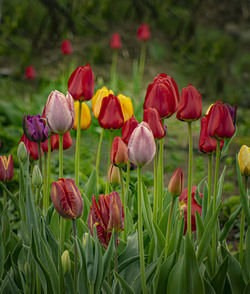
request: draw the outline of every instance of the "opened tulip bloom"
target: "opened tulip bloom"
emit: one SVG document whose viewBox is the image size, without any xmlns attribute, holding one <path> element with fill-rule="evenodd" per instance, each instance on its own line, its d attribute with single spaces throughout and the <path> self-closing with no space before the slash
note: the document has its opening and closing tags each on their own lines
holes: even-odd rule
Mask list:
<svg viewBox="0 0 250 294">
<path fill-rule="evenodd" d="M 82 106 L 81 113 L 81 125 L 80 125 L 82 130 L 84 130 L 88 129 L 91 123 L 91 113 L 89 108 L 87 104 L 83 102 L 82 101 L 81 108 Z M 78 119 L 79 105 L 79 101 L 75 101 L 74 103 L 75 111 L 75 118 L 74 122 L 73 129 L 77 130 Z"/>
<path fill-rule="evenodd" d="M 13 156 L 10 154 L 8 157 L 8 158 L 5 156 L 0 156 L 0 181 L 10 181 L 13 177 L 13 169 L 14 171 L 13 164 Z"/>
<path fill-rule="evenodd" d="M 154 108 L 148 107 L 150 108 L 145 109 L 143 115 L 143 121 L 145 121 L 149 126 L 153 134 L 155 139 L 159 139 L 164 137 L 165 135 L 165 131 L 161 120 L 158 111 Z"/>
<path fill-rule="evenodd" d="M 189 122 L 191 122 L 197 120 L 201 117 L 202 111 L 202 103 L 201 96 L 197 89 L 190 84 L 187 88 L 183 88 L 182 92 L 181 93 L 181 97 L 176 116 L 178 120 Z"/>
<path fill-rule="evenodd" d="M 48 139 L 49 134 L 49 130 L 46 124 L 44 124 L 44 120 L 40 115 L 36 115 L 32 116 L 29 115 L 25 116 L 24 114 L 23 123 L 23 129 L 26 136 L 30 141 L 37 142 L 43 142 Z"/>
<path fill-rule="evenodd" d="M 113 49 L 120 49 L 122 46 L 120 35 L 118 33 L 114 33 L 111 38 L 110 43 L 110 47 Z"/>
<path fill-rule="evenodd" d="M 76 70 L 74 70 L 69 79 L 68 84 L 68 90 L 69 92 L 75 100 L 82 100 L 86 101 L 90 100 L 93 96 L 94 90 L 95 81 L 94 80 L 94 75 L 89 63 L 88 65 L 78 67 Z"/>
<path fill-rule="evenodd" d="M 34 79 L 36 78 L 36 74 L 35 69 L 33 66 L 28 66 L 25 71 L 25 77 L 28 79 Z"/>
<path fill-rule="evenodd" d="M 71 43 L 69 40 L 64 40 L 61 45 L 61 50 L 62 54 L 67 55 L 68 55 L 72 54 L 73 51 Z"/>
<path fill-rule="evenodd" d="M 149 24 L 144 24 L 146 23 L 142 24 L 141 24 L 138 29 L 137 33 L 137 37 L 139 40 L 146 41 L 149 39 L 150 39 L 150 29 L 148 25 Z"/>
<path fill-rule="evenodd" d="M 122 94 L 118 94 L 118 96 L 117 96 L 121 104 L 123 114 L 124 118 L 124 122 L 125 122 L 131 118 L 134 114 L 133 105 L 131 100 L 130 97 L 128 97 Z"/>
<path fill-rule="evenodd" d="M 113 141 L 110 154 L 111 163 L 115 165 L 115 166 L 122 167 L 127 164 L 128 160 L 127 148 L 126 144 L 122 141 L 121 137 L 116 136 Z"/>
<path fill-rule="evenodd" d="M 240 169 L 242 175 L 247 176 L 247 177 L 250 176 L 250 148 L 248 146 L 244 145 L 243 144 L 238 155 L 238 161 Z"/>
<path fill-rule="evenodd" d="M 110 93 L 111 94 L 114 94 L 112 90 L 108 90 L 105 86 L 100 89 L 98 89 L 91 101 L 91 105 L 92 111 L 96 119 L 97 118 L 98 118 L 100 112 L 101 104 L 102 106 L 102 101 L 104 97 L 108 97 Z"/>
<path fill-rule="evenodd" d="M 27 151 L 29 155 L 30 160 L 38 160 L 39 155 L 38 148 L 38 144 L 35 142 L 29 140 L 25 135 L 26 134 L 23 134 L 20 140 L 20 142 L 23 142 L 25 144 Z M 43 151 L 41 148 L 41 155 L 43 155 Z"/>
<path fill-rule="evenodd" d="M 137 120 L 136 120 L 134 116 L 133 115 L 130 119 L 125 122 L 122 128 L 121 133 L 122 135 L 122 139 L 127 145 L 128 143 L 132 133 L 134 130 L 139 124 Z"/>
<path fill-rule="evenodd" d="M 184 179 L 183 172 L 181 168 L 177 168 L 171 178 L 169 182 L 168 189 L 169 192 L 174 198 L 179 196 L 182 193 L 184 184 Z"/>
<path fill-rule="evenodd" d="M 52 133 L 57 134 L 63 134 L 69 131 L 73 127 L 74 123 L 75 115 L 74 102 L 72 97 L 69 92 L 68 92 L 66 96 L 62 93 L 56 90 L 51 92 L 47 100 L 46 105 L 45 114 L 47 122 L 48 125 Z"/>
<path fill-rule="evenodd" d="M 67 179 L 61 178 L 56 182 L 52 182 L 51 194 L 51 198 L 55 208 L 60 215 L 64 218 L 71 219 L 75 219 L 81 217 L 83 212 L 83 202 L 80 191 L 78 189 L 73 179 Z"/>
</svg>

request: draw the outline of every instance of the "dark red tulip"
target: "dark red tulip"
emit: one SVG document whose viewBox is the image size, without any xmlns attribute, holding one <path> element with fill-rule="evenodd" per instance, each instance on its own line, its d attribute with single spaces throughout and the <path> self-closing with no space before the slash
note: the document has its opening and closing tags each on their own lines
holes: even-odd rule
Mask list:
<svg viewBox="0 0 250 294">
<path fill-rule="evenodd" d="M 137 34 L 137 38 L 143 41 L 148 41 L 146 40 L 150 39 L 150 29 L 148 25 L 149 24 L 141 24 L 138 29 Z"/>
<path fill-rule="evenodd" d="M 93 71 L 92 70 L 89 63 L 88 65 L 78 67 L 76 70 L 74 70 L 69 79 L 68 84 L 68 90 L 69 92 L 75 100 L 82 100 L 86 101 L 90 100 L 93 96 L 94 90 L 94 84 L 95 84 Z"/>
<path fill-rule="evenodd" d="M 136 120 L 134 116 L 133 115 L 130 119 L 125 122 L 122 128 L 121 132 L 122 136 L 122 140 L 127 144 L 128 144 L 128 142 L 133 131 L 139 124 L 137 120 Z"/>
<path fill-rule="evenodd" d="M 183 89 L 181 93 L 181 97 L 176 116 L 178 120 L 190 122 L 197 120 L 201 117 L 202 111 L 202 105 L 201 96 L 197 89 L 190 84 L 189 84 L 187 88 L 183 88 Z"/>
<path fill-rule="evenodd" d="M 83 202 L 81 194 L 73 179 L 67 179 L 61 178 L 56 182 L 52 182 L 51 194 L 51 198 L 55 208 L 60 215 L 65 218 L 71 219 L 75 219 L 81 217 L 83 212 Z"/>
<path fill-rule="evenodd" d="M 177 85 L 174 80 L 174 79 L 169 76 L 162 73 L 157 76 L 152 83 L 148 86 L 143 107 L 145 109 L 151 107 L 157 109 L 161 119 L 169 117 L 175 113 L 177 109 L 179 101 L 179 93 Z"/>
<path fill-rule="evenodd" d="M 65 150 L 71 147 L 72 145 L 72 138 L 69 132 L 63 134 L 63 150 Z M 58 150 L 59 150 L 59 135 L 52 135 L 51 138 L 51 151 Z M 48 140 L 47 140 L 41 144 L 43 151 L 44 152 L 48 152 Z"/>
<path fill-rule="evenodd" d="M 206 114 L 201 120 L 201 126 L 199 142 L 199 148 L 201 152 L 209 154 L 215 152 L 217 147 L 217 143 L 216 139 L 209 137 L 207 131 L 207 129 L 208 119 Z M 223 139 L 220 144 L 220 151 L 222 148 L 224 143 Z"/>
<path fill-rule="evenodd" d="M 100 112 L 98 117 L 98 121 L 101 127 L 105 129 L 118 129 L 122 127 L 124 123 L 124 117 L 122 111 L 121 105 L 119 99 L 115 96 L 111 94 L 107 97 L 104 97 L 101 105 Z"/>
<path fill-rule="evenodd" d="M 26 134 L 23 134 L 20 140 L 20 141 L 24 142 L 25 145 L 28 153 L 29 154 L 29 158 L 32 160 L 38 160 L 38 144 L 35 142 L 29 140 L 25 135 Z M 41 147 L 41 155 L 43 155 L 43 151 Z"/>
<path fill-rule="evenodd" d="M 36 73 L 34 67 L 30 65 L 30 66 L 27 67 L 25 71 L 25 77 L 28 79 L 35 79 L 36 77 Z"/>
<path fill-rule="evenodd" d="M 111 148 L 110 157 L 111 163 L 115 165 L 116 166 L 121 167 L 127 164 L 128 160 L 127 148 L 126 144 L 122 141 L 121 137 L 116 136 L 113 141 Z"/>
<path fill-rule="evenodd" d="M 197 188 L 196 186 L 192 186 L 191 195 L 191 227 L 192 231 L 195 231 L 196 229 L 195 215 L 196 209 L 201 216 L 201 213 L 202 207 L 196 202 L 195 197 L 195 192 Z M 185 224 L 184 231 L 184 235 L 186 234 L 187 228 L 187 211 L 188 193 L 188 188 L 185 188 L 179 198 L 179 205 L 181 210 L 184 211 Z M 200 192 L 200 197 L 203 198 L 203 194 L 201 193 Z"/>
<path fill-rule="evenodd" d="M 73 51 L 71 43 L 69 40 L 64 40 L 61 45 L 61 50 L 62 54 L 67 55 L 68 55 L 72 54 Z"/>
<path fill-rule="evenodd" d="M 212 105 L 209 111 L 208 116 L 208 122 L 207 131 L 209 136 L 220 140 L 232 137 L 235 131 L 235 127 L 233 123 L 232 117 L 226 105 L 221 102 L 217 102 L 213 105 Z"/>
<path fill-rule="evenodd" d="M 147 122 L 149 126 L 152 131 L 154 138 L 157 139 L 163 138 L 165 135 L 165 131 L 161 120 L 158 111 L 154 108 L 148 107 L 150 108 L 145 109 L 144 112 L 143 117 L 143 121 Z"/>
<path fill-rule="evenodd" d="M 111 38 L 110 43 L 110 47 L 113 49 L 119 49 L 123 46 L 122 45 L 121 41 L 120 36 L 118 33 L 114 33 Z"/>
<path fill-rule="evenodd" d="M 13 156 L 10 154 L 8 157 L 8 158 L 5 156 L 0 156 L 0 181 L 10 181 L 13 177 L 13 172 L 14 168 L 13 167 Z"/>
</svg>

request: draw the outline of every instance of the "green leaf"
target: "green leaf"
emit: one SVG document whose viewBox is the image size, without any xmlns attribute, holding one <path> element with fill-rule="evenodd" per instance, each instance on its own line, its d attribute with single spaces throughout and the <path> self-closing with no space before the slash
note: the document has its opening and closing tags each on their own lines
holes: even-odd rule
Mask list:
<svg viewBox="0 0 250 294">
<path fill-rule="evenodd" d="M 82 193 L 83 199 L 83 209 L 84 207 L 83 212 L 82 219 L 86 221 L 88 217 L 90 211 L 91 203 L 89 199 L 88 198 L 85 193 Z"/>
<path fill-rule="evenodd" d="M 250 292 L 250 282 L 248 282 L 248 283 L 244 290 L 243 294 L 249 294 Z"/>
<path fill-rule="evenodd" d="M 77 245 L 79 257 L 79 261 L 80 265 L 78 273 L 78 285 L 79 293 L 81 293 L 82 289 L 86 289 L 86 292 L 88 292 L 88 286 L 87 269 L 86 262 L 85 249 L 84 249 L 82 244 L 77 237 Z"/>
<path fill-rule="evenodd" d="M 216 201 L 216 205 L 218 206 L 219 202 L 220 204 L 222 192 L 223 187 L 224 179 L 226 168 L 226 166 L 224 166 L 224 168 L 221 174 L 220 178 L 218 182 L 218 189 Z"/>
<path fill-rule="evenodd" d="M 96 226 L 94 229 L 95 253 L 94 264 L 94 276 L 96 276 L 96 278 L 94 284 L 94 293 L 98 293 L 101 287 L 101 284 L 103 280 L 104 271 L 103 264 L 103 259 L 101 246 L 97 235 Z"/>
<path fill-rule="evenodd" d="M 197 234 L 197 239 L 199 243 L 201 239 L 204 232 L 204 226 L 200 215 L 196 209 L 195 214 L 196 227 L 197 229 L 196 228 Z"/>
<path fill-rule="evenodd" d="M 1 226 L 2 228 L 2 224 L 1 223 L 0 232 L 0 279 L 2 276 L 4 271 L 4 267 L 5 253 L 5 248 L 3 242 L 2 231 Z"/>
<path fill-rule="evenodd" d="M 37 262 L 35 262 L 36 268 L 37 274 L 38 272 L 39 280 L 40 278 L 42 289 L 43 287 L 44 294 L 47 294 L 47 282 L 44 274 L 41 268 Z"/>
<path fill-rule="evenodd" d="M 196 191 L 195 192 L 195 199 L 200 206 L 202 205 L 202 199 L 200 195 L 200 190 L 201 186 L 205 181 L 207 178 L 206 176 L 205 178 L 201 180 L 197 187 Z"/>
<path fill-rule="evenodd" d="M 205 279 L 203 279 L 203 281 L 205 289 L 205 294 L 216 294 L 216 293 L 210 283 Z"/>
<path fill-rule="evenodd" d="M 94 193 L 95 195 L 97 190 L 96 184 L 97 186 L 97 181 L 96 170 L 94 167 L 93 169 L 87 183 L 85 184 L 84 188 L 84 192 L 87 197 L 91 197 Z"/>
<path fill-rule="evenodd" d="M 223 293 L 224 288 L 226 279 L 228 264 L 228 258 L 226 257 L 223 261 L 221 265 L 219 266 L 218 270 L 212 279 L 211 283 L 217 294 L 218 293 Z"/>
<path fill-rule="evenodd" d="M 154 231 L 155 247 L 157 251 L 159 257 L 159 255 L 160 255 L 162 251 L 165 247 L 165 238 L 158 226 L 153 220 L 152 222 L 154 226 Z"/>
<path fill-rule="evenodd" d="M 125 280 L 116 272 L 114 272 L 115 276 L 119 282 L 121 286 L 124 291 L 124 293 L 129 294 L 135 294 L 135 292 L 133 290 Z"/>
<path fill-rule="evenodd" d="M 128 234 L 133 231 L 134 227 L 133 220 L 132 216 L 128 207 L 126 205 L 126 216 L 125 229 L 127 233 Z"/>
<path fill-rule="evenodd" d="M 204 188 L 202 202 L 202 206 L 201 217 L 203 221 L 204 221 L 204 220 L 206 216 L 207 211 L 208 197 L 208 186 L 206 181 L 204 184 Z"/>
<path fill-rule="evenodd" d="M 223 158 L 227 155 L 228 151 L 228 149 L 232 141 L 236 135 L 237 131 L 237 126 L 235 126 L 235 131 L 232 137 L 228 139 L 225 139 L 224 142 L 223 147 L 221 153 L 221 158 Z"/>
<path fill-rule="evenodd" d="M 142 209 L 144 221 L 149 234 L 152 239 L 153 236 L 153 231 L 152 218 L 153 220 L 152 212 L 150 204 L 149 199 L 146 188 L 143 182 L 142 183 L 142 189 L 143 193 L 142 202 Z"/>
<path fill-rule="evenodd" d="M 105 280 L 102 285 L 102 293 L 105 294 L 113 294 L 111 289 L 107 282 Z"/>
<path fill-rule="evenodd" d="M 242 268 L 243 274 L 246 280 L 246 281 L 250 281 L 250 228 L 248 227 L 245 237 L 245 242 L 246 246 L 243 257 Z"/>
<path fill-rule="evenodd" d="M 95 280 L 94 269 L 94 259 L 92 243 L 92 239 L 90 235 L 86 235 L 86 245 L 85 249 L 86 253 L 85 258 L 86 256 L 86 262 L 87 272 L 88 280 L 90 284 L 94 284 Z"/>
</svg>

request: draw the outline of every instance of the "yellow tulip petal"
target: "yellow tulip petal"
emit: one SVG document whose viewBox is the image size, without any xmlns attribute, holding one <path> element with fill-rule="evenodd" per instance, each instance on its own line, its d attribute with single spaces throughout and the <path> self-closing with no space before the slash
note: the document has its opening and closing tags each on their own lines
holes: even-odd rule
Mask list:
<svg viewBox="0 0 250 294">
<path fill-rule="evenodd" d="M 238 155 L 238 159 L 240 170 L 242 175 L 249 176 L 250 174 L 250 148 L 248 146 L 244 145 L 243 144 Z"/>
<path fill-rule="evenodd" d="M 113 94 L 113 92 L 112 90 L 108 90 L 105 86 L 98 90 L 92 99 L 92 101 L 91 105 L 92 111 L 95 117 L 98 118 L 100 111 L 101 106 L 103 98 L 109 96 L 109 94 Z"/>
<path fill-rule="evenodd" d="M 120 94 L 117 96 L 121 104 L 121 106 L 124 118 L 124 122 L 125 122 L 130 119 L 133 114 L 134 114 L 133 105 L 131 99 L 122 94 Z"/>
<path fill-rule="evenodd" d="M 81 118 L 81 129 L 84 130 L 88 129 L 91 123 L 91 113 L 89 108 L 87 104 L 83 102 L 82 101 Z M 79 101 L 75 101 L 74 103 L 75 109 L 75 119 L 73 129 L 77 129 L 78 120 L 79 106 Z"/>
</svg>

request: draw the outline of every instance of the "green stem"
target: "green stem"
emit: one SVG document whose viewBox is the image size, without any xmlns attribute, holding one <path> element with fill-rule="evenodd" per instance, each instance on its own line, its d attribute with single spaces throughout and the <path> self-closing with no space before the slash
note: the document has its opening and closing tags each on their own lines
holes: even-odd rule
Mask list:
<svg viewBox="0 0 250 294">
<path fill-rule="evenodd" d="M 189 159 L 188 178 L 188 199 L 187 218 L 187 230 L 191 240 L 192 237 L 191 224 L 191 200 L 192 182 L 192 174 L 193 156 L 192 137 L 192 127 L 191 122 L 188 122 L 188 126 L 189 144 Z"/>
<path fill-rule="evenodd" d="M 36 271 L 36 294 L 41 294 L 41 283 L 37 269 Z"/>
<path fill-rule="evenodd" d="M 219 168 L 220 156 L 220 140 L 217 140 L 216 157 L 216 162 L 215 171 L 214 182 L 213 201 L 213 214 L 215 213 L 216 207 L 217 193 Z M 216 230 L 214 230 L 212 238 L 212 272 L 215 273 L 216 259 Z"/>
<path fill-rule="evenodd" d="M 126 188 L 125 192 L 126 191 L 125 193 L 126 197 L 127 197 L 129 189 L 130 175 L 130 162 L 129 160 L 127 164 L 126 179 Z M 127 201 L 127 199 L 124 200 Z"/>
<path fill-rule="evenodd" d="M 94 285 L 93 284 L 89 284 L 89 293 L 91 294 L 95 294 L 94 291 Z"/>
<path fill-rule="evenodd" d="M 141 199 L 142 195 L 141 191 L 142 181 L 141 171 L 141 167 L 138 167 L 137 172 L 138 170 L 138 193 L 137 197 L 138 203 L 138 234 L 139 244 L 140 264 L 141 274 L 142 286 L 143 294 L 146 294 L 147 292 L 146 280 L 145 273 L 144 254 L 143 235 L 143 230 L 142 225 L 143 227 L 142 218 L 142 203 Z"/>
<path fill-rule="evenodd" d="M 7 204 L 7 195 L 5 190 L 3 188 L 3 209 L 5 209 Z"/>
<path fill-rule="evenodd" d="M 35 191 L 35 201 L 37 205 L 39 205 L 40 195 L 40 188 L 36 188 Z"/>
<path fill-rule="evenodd" d="M 118 233 L 115 233 L 115 249 L 114 264 L 114 271 L 118 273 L 118 248 L 117 243 L 118 237 Z"/>
<path fill-rule="evenodd" d="M 113 50 L 112 62 L 111 69 L 111 83 L 110 81 L 111 89 L 115 92 L 116 90 L 116 79 L 117 77 L 116 72 L 117 66 L 118 54 L 118 50 Z"/>
<path fill-rule="evenodd" d="M 124 210 L 124 228 L 123 235 L 123 239 L 125 242 L 127 237 L 126 234 L 126 208 L 127 206 L 125 200 L 124 184 L 123 177 L 122 169 L 123 168 L 119 167 L 120 178 L 121 192 L 121 200 Z"/>
<path fill-rule="evenodd" d="M 213 155 L 211 154 L 207 155 L 209 156 L 208 159 L 208 199 L 207 206 L 209 206 L 211 200 L 212 188 L 212 167 Z"/>
<path fill-rule="evenodd" d="M 167 227 L 166 236 L 165 251 L 165 258 L 167 258 L 168 250 L 169 241 L 170 231 L 172 218 L 174 203 L 175 203 L 175 199 L 173 196 L 169 212 L 168 219 Z"/>
<path fill-rule="evenodd" d="M 97 193 L 99 190 L 99 167 L 100 157 L 101 149 L 103 138 L 104 133 L 104 129 L 103 127 L 100 135 L 98 147 L 96 161 L 96 168 L 97 184 Z"/>
<path fill-rule="evenodd" d="M 44 156 L 44 180 L 43 195 L 43 208 L 47 209 L 46 204 L 47 198 L 46 200 L 47 196 L 48 183 L 47 168 L 48 170 L 47 163 L 47 154 L 45 151 Z"/>
<path fill-rule="evenodd" d="M 78 271 L 78 262 L 77 247 L 77 243 L 76 239 L 77 235 L 76 224 L 76 220 L 74 219 L 72 219 L 73 233 L 75 241 L 74 242 L 74 293 L 76 294 L 77 292 L 77 287 L 78 289 L 77 285 Z"/>
<path fill-rule="evenodd" d="M 82 101 L 79 101 L 78 116 L 77 133 L 76 143 L 75 158 L 75 181 L 77 186 L 79 186 L 79 173 L 80 155 L 80 145 L 81 127 L 81 119 L 82 105 Z"/>
<path fill-rule="evenodd" d="M 159 220 L 161 219 L 163 212 L 163 154 L 164 142 L 164 138 L 163 138 L 159 140 L 160 149 L 159 150 L 158 167 L 158 189 L 158 216 Z"/>
<path fill-rule="evenodd" d="M 153 220 L 156 224 L 157 220 L 158 204 L 158 199 L 157 182 L 157 152 L 158 154 L 157 147 L 157 142 L 155 142 L 156 146 L 156 151 L 154 159 L 154 196 L 153 213 Z"/>
<path fill-rule="evenodd" d="M 107 176 L 108 174 L 108 173 L 110 165 L 110 164 L 111 159 L 110 161 L 110 155 L 111 149 L 113 138 L 113 132 L 114 131 L 110 130 L 110 135 L 109 146 L 108 161 Z M 106 183 L 105 194 L 108 194 L 109 192 L 109 188 L 108 175 L 107 178 Z"/>
<path fill-rule="evenodd" d="M 38 150 L 39 164 L 39 168 L 42 175 L 43 175 L 42 166 L 42 162 L 41 147 L 41 143 L 39 142 L 37 142 L 38 146 Z"/>
<path fill-rule="evenodd" d="M 139 68 L 139 84 L 140 86 L 141 81 L 143 77 L 144 69 L 146 54 L 146 43 L 147 42 L 143 41 L 141 47 L 140 59 Z"/>
<path fill-rule="evenodd" d="M 241 218 L 240 231 L 240 245 L 239 258 L 240 264 L 242 264 L 243 258 L 243 253 L 244 241 L 244 237 L 245 221 L 245 216 L 243 208 L 242 210 Z M 245 176 L 245 190 L 247 194 L 247 182 L 248 178 L 249 177 Z"/>
<path fill-rule="evenodd" d="M 48 140 L 48 163 L 47 180 L 47 191 L 46 200 L 45 209 L 48 209 L 49 207 L 50 200 L 49 202 L 50 196 L 50 186 L 51 170 L 51 135 Z"/>
</svg>

